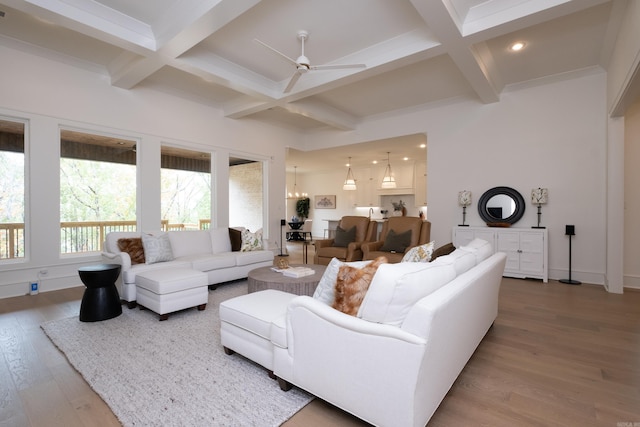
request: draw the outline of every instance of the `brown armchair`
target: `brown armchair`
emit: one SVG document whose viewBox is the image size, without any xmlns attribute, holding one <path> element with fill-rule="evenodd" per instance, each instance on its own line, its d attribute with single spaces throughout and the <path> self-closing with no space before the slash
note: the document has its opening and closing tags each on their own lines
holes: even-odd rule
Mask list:
<svg viewBox="0 0 640 427">
<path fill-rule="evenodd" d="M 332 258 L 337 258 L 343 261 L 357 261 L 362 260 L 363 253 L 360 246 L 365 242 L 369 242 L 373 240 L 377 231 L 377 223 L 364 216 L 343 216 L 338 225 L 341 229 L 347 231 L 355 226 L 355 240 L 349 243 L 346 247 L 338 246 L 334 246 L 336 238 L 316 240 L 315 245 L 315 249 L 314 264 L 328 265 Z"/>
<path fill-rule="evenodd" d="M 383 225 L 378 241 L 362 244 L 363 260 L 371 260 L 381 256 L 386 256 L 390 264 L 400 262 L 407 251 L 412 248 L 429 242 L 431 223 L 428 221 L 424 221 L 418 217 L 390 217 Z M 383 251 L 385 242 L 390 231 L 393 231 L 395 235 L 401 234 L 411 230 L 411 235 L 409 244 L 404 251 L 396 252 Z"/>
</svg>

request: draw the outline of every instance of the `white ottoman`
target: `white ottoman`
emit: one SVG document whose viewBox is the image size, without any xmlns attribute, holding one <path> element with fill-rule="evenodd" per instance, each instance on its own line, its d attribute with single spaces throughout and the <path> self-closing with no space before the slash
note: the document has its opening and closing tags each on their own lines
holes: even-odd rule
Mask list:
<svg viewBox="0 0 640 427">
<path fill-rule="evenodd" d="M 270 289 L 236 297 L 220 303 L 219 312 L 221 323 L 221 342 L 227 355 L 236 352 L 266 368 L 273 377 L 273 341 L 282 342 L 280 335 L 285 333 L 282 320 L 286 317 L 288 303 L 298 295 Z"/>
<path fill-rule="evenodd" d="M 201 311 L 205 309 L 208 301 L 208 277 L 206 273 L 195 270 L 182 268 L 174 268 L 149 271 L 137 274 L 135 279 L 136 289 L 136 298 L 138 304 L 159 314 L 161 321 L 167 319 L 170 313 L 192 307 L 196 307 Z"/>
</svg>

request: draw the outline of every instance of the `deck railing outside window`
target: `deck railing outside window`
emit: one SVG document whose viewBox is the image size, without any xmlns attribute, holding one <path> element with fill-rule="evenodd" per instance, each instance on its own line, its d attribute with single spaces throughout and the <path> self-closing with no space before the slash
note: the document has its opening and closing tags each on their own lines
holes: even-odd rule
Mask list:
<svg viewBox="0 0 640 427">
<path fill-rule="evenodd" d="M 136 221 L 89 221 L 85 222 L 61 222 L 61 254 L 67 254 L 102 251 L 106 236 L 109 232 L 120 231 L 136 231 Z M 7 259 L 24 258 L 25 254 L 24 223 L 0 223 L 0 260 Z M 162 220 L 161 228 L 165 231 L 174 230 L 209 229 L 210 219 L 201 219 L 198 224 L 173 224 L 166 220 Z"/>
</svg>

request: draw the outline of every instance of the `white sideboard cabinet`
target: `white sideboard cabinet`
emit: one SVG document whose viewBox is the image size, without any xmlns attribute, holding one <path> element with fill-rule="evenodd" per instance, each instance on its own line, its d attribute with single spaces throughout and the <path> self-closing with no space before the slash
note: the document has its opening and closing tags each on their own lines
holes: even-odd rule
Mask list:
<svg viewBox="0 0 640 427">
<path fill-rule="evenodd" d="M 548 283 L 548 235 L 546 229 L 504 228 L 478 227 L 458 227 L 453 228 L 453 242 L 456 247 L 464 246 L 475 238 L 479 238 L 491 242 L 495 252 L 504 252 L 507 256 L 504 276 L 520 278 L 536 278 Z"/>
</svg>

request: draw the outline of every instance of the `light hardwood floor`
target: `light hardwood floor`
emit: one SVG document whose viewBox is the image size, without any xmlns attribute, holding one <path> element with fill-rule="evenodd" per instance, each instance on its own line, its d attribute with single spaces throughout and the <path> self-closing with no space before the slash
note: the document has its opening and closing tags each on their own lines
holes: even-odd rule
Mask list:
<svg viewBox="0 0 640 427">
<path fill-rule="evenodd" d="M 624 295 L 609 294 L 600 286 L 591 285 L 571 286 L 552 281 L 547 284 L 537 281 L 504 278 L 502 283 L 498 318 L 431 420 L 428 426 L 587 426 L 640 427 L 640 291 L 627 290 Z M 116 426 L 120 425 L 105 403 L 97 396 L 48 339 L 39 327 L 43 321 L 77 315 L 84 287 L 65 290 L 0 300 L 0 426 Z M 322 401 L 316 399 L 286 423 L 285 427 L 344 426 L 368 425 Z M 301 263 L 301 244 L 289 243 L 290 263 Z M 313 259 L 313 246 L 309 249 L 309 262 Z"/>
</svg>

